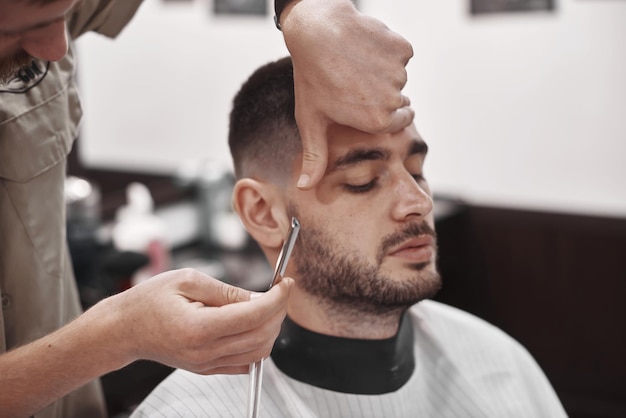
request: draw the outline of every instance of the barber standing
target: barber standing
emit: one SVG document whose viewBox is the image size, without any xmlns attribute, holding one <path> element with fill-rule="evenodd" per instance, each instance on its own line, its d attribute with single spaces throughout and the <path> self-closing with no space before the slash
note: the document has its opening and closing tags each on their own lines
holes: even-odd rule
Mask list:
<svg viewBox="0 0 626 418">
<path fill-rule="evenodd" d="M 76 63 L 67 42 L 91 30 L 114 38 L 131 19 L 142 0 L 0 0 L 0 294 L 3 300 L 0 324 L 0 378 L 0 417 L 106 417 L 104 402 L 97 377 L 142 358 L 204 374 L 246 372 L 248 364 L 268 355 L 286 312 L 286 304 L 292 280 L 286 279 L 261 297 L 250 299 L 250 293 L 189 269 L 170 271 L 102 301 L 82 314 L 65 241 L 64 183 L 67 157 L 77 133 L 82 113 L 73 74 Z M 303 141 L 304 159 L 299 187 L 313 187 L 325 171 L 327 154 L 326 131 L 330 124 L 338 123 L 373 133 L 396 131 L 408 125 L 414 117 L 407 98 L 400 93 L 406 82 L 406 65 L 413 52 L 409 43 L 377 20 L 360 14 L 349 0 L 275 0 L 277 22 L 293 59 L 296 97 L 296 116 Z M 377 97 L 376 102 L 366 102 L 366 97 Z"/>
</svg>

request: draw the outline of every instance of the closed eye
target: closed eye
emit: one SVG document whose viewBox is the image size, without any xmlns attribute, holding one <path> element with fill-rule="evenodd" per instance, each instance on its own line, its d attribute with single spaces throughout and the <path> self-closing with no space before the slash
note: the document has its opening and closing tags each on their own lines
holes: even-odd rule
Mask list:
<svg viewBox="0 0 626 418">
<path fill-rule="evenodd" d="M 371 190 L 375 187 L 377 183 L 377 179 L 376 178 L 371 181 L 367 183 L 358 185 L 344 184 L 343 186 L 348 192 L 353 193 L 365 193 Z"/>
</svg>

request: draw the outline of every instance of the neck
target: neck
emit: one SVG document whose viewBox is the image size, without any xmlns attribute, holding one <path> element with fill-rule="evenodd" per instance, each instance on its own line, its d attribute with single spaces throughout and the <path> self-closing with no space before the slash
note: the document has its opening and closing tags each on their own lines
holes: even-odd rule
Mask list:
<svg viewBox="0 0 626 418">
<path fill-rule="evenodd" d="M 374 311 L 368 307 L 348 306 L 335 304 L 329 301 L 316 298 L 295 287 L 289 300 L 288 315 L 294 322 L 307 329 L 317 333 L 345 338 L 364 339 L 379 339 L 390 338 L 397 333 L 401 318 L 405 309 L 396 309 L 384 311 Z M 315 311 L 315 315 L 310 314 Z"/>
</svg>

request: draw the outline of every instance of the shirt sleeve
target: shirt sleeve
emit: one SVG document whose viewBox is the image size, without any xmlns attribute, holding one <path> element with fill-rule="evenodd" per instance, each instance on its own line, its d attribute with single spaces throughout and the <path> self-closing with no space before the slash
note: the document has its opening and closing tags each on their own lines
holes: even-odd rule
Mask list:
<svg viewBox="0 0 626 418">
<path fill-rule="evenodd" d="M 86 32 L 93 31 L 99 33 L 108 37 L 113 38 L 118 35 L 135 14 L 143 0 L 85 0 L 79 2 L 77 8 L 68 21 L 68 27 L 70 38 L 75 39 Z"/>
</svg>

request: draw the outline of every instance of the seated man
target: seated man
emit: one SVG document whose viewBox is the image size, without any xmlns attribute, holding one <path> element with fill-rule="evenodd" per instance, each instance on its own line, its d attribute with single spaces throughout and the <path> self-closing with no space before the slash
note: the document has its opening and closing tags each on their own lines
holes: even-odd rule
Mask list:
<svg viewBox="0 0 626 418">
<path fill-rule="evenodd" d="M 264 371 L 260 415 L 264 417 L 558 417 L 566 415 L 549 381 L 526 350 L 502 331 L 469 314 L 428 299 L 441 287 L 436 265 L 437 250 L 431 194 L 422 169 L 428 146 L 413 126 L 393 134 L 372 135 L 341 126 L 334 126 L 329 133 L 329 166 L 320 183 L 311 190 L 299 190 L 296 184 L 302 158 L 300 140 L 294 117 L 293 73 L 289 57 L 261 67 L 248 79 L 235 98 L 230 123 L 229 141 L 238 180 L 233 195 L 234 208 L 270 263 L 275 264 L 292 216 L 296 216 L 302 226 L 286 273 L 296 281 L 288 304 L 288 315 Z M 248 376 L 202 376 L 178 370 L 168 377 L 137 409 L 134 416 L 245 416 L 248 390 Z"/>
</svg>

